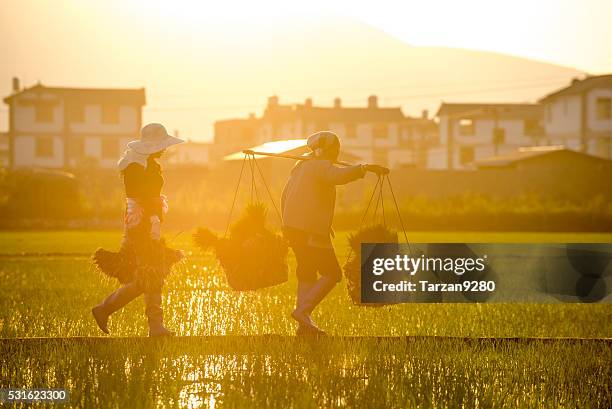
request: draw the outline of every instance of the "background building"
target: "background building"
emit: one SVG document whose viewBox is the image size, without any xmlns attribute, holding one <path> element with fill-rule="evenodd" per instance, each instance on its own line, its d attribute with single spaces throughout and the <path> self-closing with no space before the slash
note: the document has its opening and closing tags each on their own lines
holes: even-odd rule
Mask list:
<svg viewBox="0 0 612 409">
<path fill-rule="evenodd" d="M 9 134 L 0 132 L 0 167 L 7 167 L 9 164 L 9 150 L 8 135 Z"/>
<path fill-rule="evenodd" d="M 138 138 L 142 122 L 142 107 L 145 103 L 145 89 L 100 89 L 49 87 L 39 84 L 21 90 L 18 79 L 13 79 L 13 93 L 3 100 L 9 107 L 9 129 L 8 133 L 10 166 L 15 167 L 30 166 L 50 168 L 65 168 L 77 166 L 84 161 L 94 161 L 103 167 L 114 167 L 128 141 Z"/>
<path fill-rule="evenodd" d="M 612 161 L 566 148 L 562 145 L 526 147 L 504 154 L 479 160 L 475 162 L 477 169 L 500 169 L 515 170 L 534 173 L 557 174 L 562 173 L 564 169 L 577 173 L 586 174 L 597 174 L 604 171 L 612 171 Z"/>
<path fill-rule="evenodd" d="M 442 103 L 436 115 L 439 120 L 439 136 L 441 144 L 437 149 L 430 150 L 428 154 L 428 167 L 435 169 L 459 169 L 472 166 L 474 162 L 480 159 L 513 151 L 524 146 L 538 145 L 542 136 L 542 106 L 535 104 L 486 104 L 464 103 Z"/>
<path fill-rule="evenodd" d="M 582 80 L 576 79 L 567 87 L 563 88 L 544 97 L 540 101 L 544 107 L 545 117 L 544 126 L 548 144 L 562 144 L 571 148 L 607 158 L 612 158 L 612 74 L 598 76 L 591 76 Z"/>
<path fill-rule="evenodd" d="M 186 142 L 174 146 L 164 154 L 164 161 L 169 164 L 178 166 L 187 165 L 210 165 L 210 156 L 212 143 L 201 143 L 188 140 Z"/>
<path fill-rule="evenodd" d="M 343 149 L 363 159 L 364 162 L 373 162 L 394 167 L 405 165 L 418 166 L 424 163 L 422 151 L 437 142 L 437 128 L 435 123 L 424 114 L 422 118 L 405 117 L 400 107 L 379 107 L 377 96 L 369 96 L 366 107 L 344 107 L 339 97 L 334 100 L 333 106 L 328 107 L 314 106 L 311 99 L 306 99 L 303 104 L 280 104 L 277 96 L 273 96 L 268 99 L 268 103 L 262 116 L 258 118 L 251 114 L 248 118 L 219 121 L 215 123 L 215 154 L 217 158 L 229 153 L 251 146 L 271 141 L 302 138 L 321 130 L 330 130 L 338 134 L 342 141 Z"/>
<path fill-rule="evenodd" d="M 232 119 L 216 121 L 214 125 L 214 132 L 213 143 L 211 147 L 211 156 L 214 161 L 217 161 L 227 154 L 260 144 L 257 133 L 260 120 L 255 117 L 255 114 L 249 114 L 248 118 L 242 119 Z"/>
</svg>

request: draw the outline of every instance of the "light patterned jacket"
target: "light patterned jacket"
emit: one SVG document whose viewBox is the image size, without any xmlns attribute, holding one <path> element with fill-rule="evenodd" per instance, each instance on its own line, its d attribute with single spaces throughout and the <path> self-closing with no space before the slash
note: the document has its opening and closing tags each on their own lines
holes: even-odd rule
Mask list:
<svg viewBox="0 0 612 409">
<path fill-rule="evenodd" d="M 345 167 L 335 166 L 330 160 L 322 159 L 311 159 L 298 162 L 292 170 L 289 178 L 282 192 L 281 203 L 283 226 L 300 230 L 310 233 L 329 237 L 332 232 L 331 228 L 334 215 L 336 194 L 336 185 L 346 184 L 363 177 L 365 173 L 361 165 Z"/>
</svg>

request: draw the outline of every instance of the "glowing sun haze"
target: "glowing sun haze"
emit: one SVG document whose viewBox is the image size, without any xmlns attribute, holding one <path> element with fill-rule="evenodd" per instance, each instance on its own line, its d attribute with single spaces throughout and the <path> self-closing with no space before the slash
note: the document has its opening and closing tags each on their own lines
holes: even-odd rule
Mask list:
<svg viewBox="0 0 612 409">
<path fill-rule="evenodd" d="M 576 68 L 594 73 L 612 72 L 612 25 L 609 20 L 612 15 L 612 0 L 514 0 L 510 2 L 493 0 L 363 1 L 344 1 L 312 0 L 301 2 L 289 2 L 282 0 L 246 1 L 223 1 L 209 2 L 194 0 L 124 0 L 120 3 L 126 8 L 131 8 L 158 19 L 170 29 L 174 24 L 189 25 L 196 29 L 204 24 L 211 25 L 222 24 L 228 20 L 261 25 L 264 30 L 266 21 L 278 19 L 295 19 L 301 16 L 340 15 L 355 17 L 389 33 L 413 45 L 442 46 L 492 51 L 531 58 Z M 245 33 L 233 31 L 226 35 L 240 35 Z"/>
<path fill-rule="evenodd" d="M 170 130 L 179 129 L 182 136 L 210 140 L 214 121 L 261 112 L 269 95 L 278 94 L 282 103 L 299 102 L 311 97 L 316 105 L 331 105 L 334 97 L 341 97 L 343 105 L 364 106 L 368 95 L 377 94 L 381 105 L 401 106 L 406 114 L 420 115 L 422 109 L 435 110 L 440 102 L 515 102 L 531 101 L 568 83 L 574 76 L 612 72 L 612 23 L 612 0 L 561 1 L 541 0 L 503 2 L 479 0 L 385 1 L 334 1 L 312 0 L 301 2 L 273 1 L 121 0 L 92 1 L 2 0 L 0 14 L 0 97 L 11 93 L 11 77 L 18 76 L 25 87 L 38 81 L 51 86 L 88 87 L 146 87 L 147 99 L 143 120 L 164 122 Z M 7 106 L 0 107 L 0 131 L 7 130 Z"/>
</svg>

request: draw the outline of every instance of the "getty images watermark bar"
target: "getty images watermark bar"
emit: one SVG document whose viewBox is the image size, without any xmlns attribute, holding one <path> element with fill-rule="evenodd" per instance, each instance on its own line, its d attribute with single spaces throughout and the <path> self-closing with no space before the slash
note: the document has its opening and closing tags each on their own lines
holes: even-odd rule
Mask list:
<svg viewBox="0 0 612 409">
<path fill-rule="evenodd" d="M 454 302 L 612 302 L 612 243 L 547 244 L 453 243 L 403 244 L 376 243 L 361 245 L 361 299 L 363 303 L 381 303 L 385 304 L 415 302 L 423 303 Z"/>
</svg>

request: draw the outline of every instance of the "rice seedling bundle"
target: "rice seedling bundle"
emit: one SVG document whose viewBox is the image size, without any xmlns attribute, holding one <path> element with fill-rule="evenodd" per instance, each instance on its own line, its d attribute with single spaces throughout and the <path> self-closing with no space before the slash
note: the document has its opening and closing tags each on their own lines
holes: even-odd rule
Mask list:
<svg viewBox="0 0 612 409">
<path fill-rule="evenodd" d="M 348 240 L 351 250 L 351 254 L 344 266 L 343 270 L 347 285 L 348 292 L 353 304 L 360 306 L 379 307 L 386 304 L 361 303 L 361 243 L 398 243 L 397 232 L 391 230 L 382 224 L 374 224 L 360 228 L 357 232 L 349 235 Z"/>
<path fill-rule="evenodd" d="M 288 280 L 288 270 L 287 259 L 288 247 L 283 237 L 267 228 L 266 223 L 266 207 L 262 204 L 250 204 L 245 209 L 239 220 L 230 227 L 230 233 L 228 238 L 218 236 L 207 228 L 200 228 L 194 235 L 195 244 L 205 251 L 212 248 L 224 271 L 231 288 L 240 291 L 254 290 L 280 284 Z"/>
<path fill-rule="evenodd" d="M 114 252 L 99 248 L 95 251 L 92 257 L 93 263 L 97 270 L 107 277 L 116 279 L 122 284 L 130 283 L 135 281 L 140 283 L 145 288 L 150 285 L 156 285 L 165 279 L 170 272 L 173 265 L 183 259 L 183 253 L 179 250 L 173 249 L 167 246 L 164 240 L 156 241 L 151 240 L 150 242 L 145 244 L 137 256 L 136 251 L 133 244 L 128 243 L 124 243 L 118 252 Z M 139 263 L 138 257 L 142 258 Z"/>
</svg>

